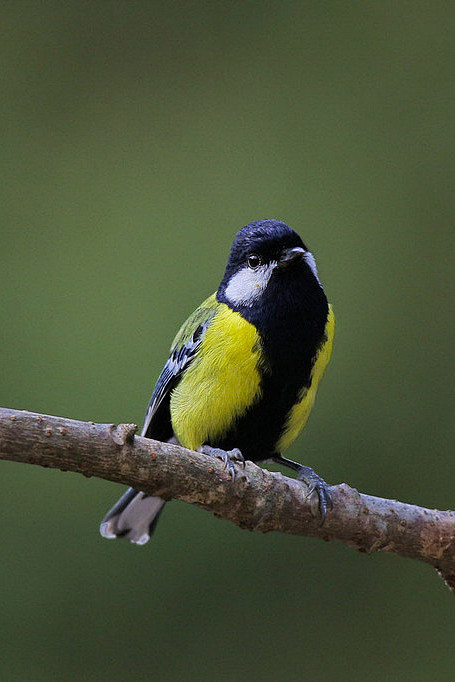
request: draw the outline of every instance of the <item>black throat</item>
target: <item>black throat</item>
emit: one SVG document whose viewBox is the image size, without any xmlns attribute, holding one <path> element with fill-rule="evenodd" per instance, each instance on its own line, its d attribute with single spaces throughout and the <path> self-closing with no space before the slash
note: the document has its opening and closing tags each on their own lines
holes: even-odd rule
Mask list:
<svg viewBox="0 0 455 682">
<path fill-rule="evenodd" d="M 266 363 L 265 370 L 277 379 L 296 386 L 298 390 L 310 384 L 311 373 L 316 353 L 324 338 L 328 312 L 328 302 L 323 289 L 313 273 L 306 268 L 297 267 L 287 270 L 277 270 L 272 276 L 262 296 L 257 299 L 252 306 L 234 305 L 224 296 L 224 288 L 220 288 L 217 298 L 239 313 L 256 327 L 260 336 Z"/>
</svg>

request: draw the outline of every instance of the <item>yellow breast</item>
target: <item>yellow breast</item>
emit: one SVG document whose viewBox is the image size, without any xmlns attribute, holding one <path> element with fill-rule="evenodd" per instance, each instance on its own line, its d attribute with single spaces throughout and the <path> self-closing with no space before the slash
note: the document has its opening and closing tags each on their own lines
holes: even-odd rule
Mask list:
<svg viewBox="0 0 455 682">
<path fill-rule="evenodd" d="M 278 444 L 277 451 L 282 452 L 291 445 L 305 425 L 307 421 L 314 403 L 318 386 L 330 359 L 333 341 L 335 322 L 333 311 L 331 306 L 329 306 L 329 312 L 325 329 L 325 340 L 318 350 L 315 362 L 312 370 L 310 387 L 305 389 L 302 393 L 299 401 L 292 409 L 289 414 L 285 428 Z"/>
<path fill-rule="evenodd" d="M 246 409 L 260 398 L 260 375 L 258 370 L 259 356 L 259 340 L 255 327 L 224 304 L 219 304 L 219 308 L 205 334 L 204 339 L 195 359 L 185 372 L 180 382 L 172 394 L 170 403 L 171 417 L 174 433 L 182 445 L 191 449 L 196 449 L 209 440 L 222 436 L 233 424 L 236 418 L 244 413 Z"/>
</svg>

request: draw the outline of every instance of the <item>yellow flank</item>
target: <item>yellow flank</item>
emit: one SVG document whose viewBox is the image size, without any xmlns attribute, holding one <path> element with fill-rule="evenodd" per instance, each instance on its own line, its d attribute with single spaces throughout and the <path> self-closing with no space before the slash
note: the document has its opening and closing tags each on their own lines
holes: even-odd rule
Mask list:
<svg viewBox="0 0 455 682">
<path fill-rule="evenodd" d="M 329 304 L 329 312 L 325 330 L 325 340 L 318 350 L 311 375 L 311 385 L 302 393 L 300 401 L 293 407 L 289 414 L 286 426 L 278 443 L 277 451 L 282 452 L 291 445 L 305 425 L 307 421 L 315 400 L 318 385 L 323 375 L 331 355 L 335 324 L 335 320 L 332 308 Z"/>
<path fill-rule="evenodd" d="M 205 333 L 201 347 L 192 363 L 184 372 L 181 380 L 171 395 L 170 407 L 173 430 L 179 442 L 187 448 L 196 449 L 209 440 L 221 436 L 228 431 L 237 417 L 243 415 L 246 409 L 260 398 L 260 375 L 258 370 L 259 356 L 259 338 L 254 326 L 221 302 L 217 311 Z"/>
</svg>

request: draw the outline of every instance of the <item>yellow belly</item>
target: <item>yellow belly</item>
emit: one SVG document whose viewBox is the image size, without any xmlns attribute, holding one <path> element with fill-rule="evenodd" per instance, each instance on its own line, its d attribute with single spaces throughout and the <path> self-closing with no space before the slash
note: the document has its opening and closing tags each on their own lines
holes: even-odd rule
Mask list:
<svg viewBox="0 0 455 682">
<path fill-rule="evenodd" d="M 259 358 L 259 340 L 255 327 L 223 303 L 220 307 L 207 330 L 197 356 L 184 374 L 180 382 L 171 395 L 170 407 L 173 430 L 179 442 L 187 448 L 196 449 L 209 440 L 219 437 L 226 433 L 234 423 L 237 417 L 244 414 L 245 410 L 260 398 L 260 376 L 258 368 Z"/>
<path fill-rule="evenodd" d="M 305 425 L 312 409 L 315 399 L 318 386 L 330 359 L 332 348 L 334 332 L 335 320 L 332 308 L 333 307 L 329 306 L 329 312 L 325 330 L 325 341 L 318 351 L 311 375 L 311 385 L 302 392 L 300 400 L 292 409 L 289 414 L 286 425 L 277 447 L 277 452 L 282 452 L 291 445 Z"/>
</svg>

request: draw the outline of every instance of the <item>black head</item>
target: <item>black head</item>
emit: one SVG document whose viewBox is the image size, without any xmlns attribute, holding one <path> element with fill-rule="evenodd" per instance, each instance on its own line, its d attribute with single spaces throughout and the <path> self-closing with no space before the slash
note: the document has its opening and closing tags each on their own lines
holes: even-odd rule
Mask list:
<svg viewBox="0 0 455 682">
<path fill-rule="evenodd" d="M 250 253 L 255 253 L 260 256 L 263 262 L 278 261 L 283 251 L 287 249 L 296 247 L 306 249 L 299 235 L 285 223 L 274 220 L 263 220 L 250 223 L 241 229 L 237 234 L 232 245 L 227 266 L 235 269 L 241 267 L 245 264 L 245 260 Z"/>
<path fill-rule="evenodd" d="M 218 290 L 218 300 L 223 301 L 235 308 L 250 307 L 256 304 L 266 293 L 272 283 L 279 286 L 292 286 L 293 280 L 306 281 L 320 288 L 314 258 L 306 247 L 298 234 L 283 222 L 271 219 L 253 222 L 242 228 L 237 234 L 232 245 L 223 279 Z"/>
</svg>

